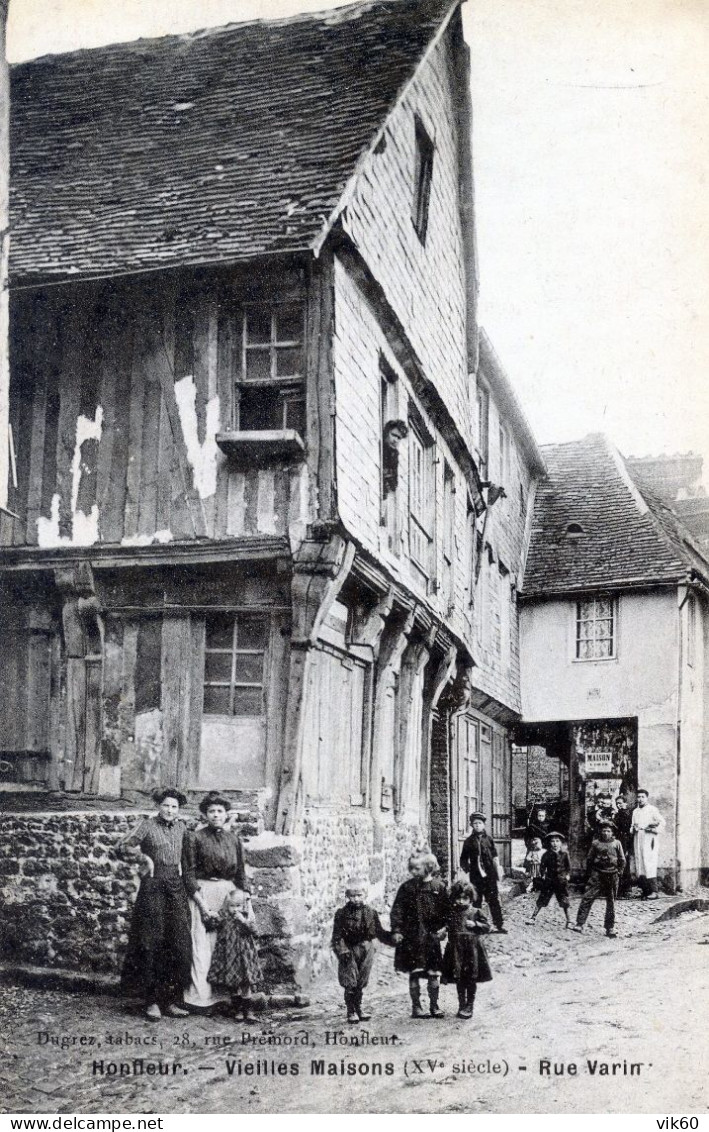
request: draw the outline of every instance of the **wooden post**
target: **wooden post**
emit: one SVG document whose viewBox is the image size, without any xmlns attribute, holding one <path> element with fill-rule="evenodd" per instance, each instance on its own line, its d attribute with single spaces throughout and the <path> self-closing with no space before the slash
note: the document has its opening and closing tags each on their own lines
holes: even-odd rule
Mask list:
<svg viewBox="0 0 709 1132">
<path fill-rule="evenodd" d="M 7 16 L 9 0 L 0 0 L 0 507 L 7 508 L 8 498 L 9 446 L 9 315 L 8 272 L 9 249 L 9 75 L 5 50 Z"/>
</svg>

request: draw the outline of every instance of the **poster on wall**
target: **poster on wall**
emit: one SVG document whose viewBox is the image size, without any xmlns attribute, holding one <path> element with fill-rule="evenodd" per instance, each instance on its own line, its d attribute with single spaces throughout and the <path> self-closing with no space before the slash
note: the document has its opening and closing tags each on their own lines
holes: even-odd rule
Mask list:
<svg viewBox="0 0 709 1132">
<path fill-rule="evenodd" d="M 707 233 L 705 130 L 709 75 L 702 5 L 500 0 L 0 0 L 0 956 L 0 1114 L 65 1120 L 113 1117 L 167 1129 L 185 1115 L 446 1114 L 527 1118 L 532 1114 L 706 1114 L 707 911 L 700 884 L 709 867 L 702 671 L 709 603 Z M 515 793 L 529 802 L 526 826 L 513 824 Z"/>
</svg>

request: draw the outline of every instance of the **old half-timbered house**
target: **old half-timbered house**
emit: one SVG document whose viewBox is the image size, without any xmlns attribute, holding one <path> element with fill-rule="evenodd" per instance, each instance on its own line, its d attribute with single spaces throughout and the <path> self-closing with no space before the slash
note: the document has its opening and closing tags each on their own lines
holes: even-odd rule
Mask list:
<svg viewBox="0 0 709 1132">
<path fill-rule="evenodd" d="M 505 867 L 510 867 L 512 830 L 511 731 L 521 717 L 519 626 L 517 599 L 529 543 L 536 485 L 546 465 L 512 385 L 485 331 L 481 331 L 473 422 L 475 455 L 482 481 L 485 510 L 471 520 L 476 546 L 472 561 L 473 581 L 471 596 L 474 626 L 474 664 L 467 687 L 452 706 L 449 726 L 434 730 L 433 824 L 432 837 L 439 858 L 449 861 L 453 873 L 458 865 L 462 843 L 470 831 L 469 818 L 472 811 L 483 810 Z"/>
<path fill-rule="evenodd" d="M 274 980 L 299 981 L 323 952 L 331 912 L 347 874 L 364 871 L 382 902 L 402 878 L 409 849 L 430 838 L 430 742 L 464 695 L 473 653 L 475 518 L 484 508 L 472 437 L 477 341 L 468 61 L 458 0 L 378 0 L 324 13 L 50 57 L 16 66 L 12 78 L 11 371 L 9 510 L 2 523 L 0 755 L 8 859 L 22 844 L 25 861 L 6 863 L 7 955 L 49 964 L 112 968 L 118 960 L 133 876 L 112 864 L 111 843 L 158 784 L 177 784 L 193 801 L 208 787 L 227 791 L 258 834 L 248 845 L 260 930 Z M 68 886 L 82 897 L 67 917 Z"/>
</svg>

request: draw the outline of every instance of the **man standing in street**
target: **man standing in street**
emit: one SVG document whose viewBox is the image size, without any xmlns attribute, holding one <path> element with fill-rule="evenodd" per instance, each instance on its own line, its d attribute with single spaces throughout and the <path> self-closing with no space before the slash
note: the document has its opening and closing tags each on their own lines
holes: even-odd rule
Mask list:
<svg viewBox="0 0 709 1132">
<path fill-rule="evenodd" d="M 463 845 L 460 861 L 461 869 L 468 873 L 471 882 L 475 889 L 477 896 L 476 906 L 480 908 L 483 898 L 487 901 L 495 928 L 499 933 L 506 934 L 507 930 L 503 925 L 503 917 L 498 888 L 498 854 L 494 842 L 485 829 L 486 816 L 478 811 L 469 815 L 472 832 Z"/>
<path fill-rule="evenodd" d="M 652 900 L 658 899 L 657 886 L 657 869 L 659 850 L 659 832 L 664 823 L 662 817 L 656 807 L 648 803 L 648 791 L 644 789 L 637 789 L 637 805 L 633 811 L 631 823 L 631 833 L 633 837 L 633 851 L 637 881 L 642 891 L 642 898 Z"/>
<path fill-rule="evenodd" d="M 628 808 L 626 796 L 620 793 L 616 800 L 616 812 L 614 816 L 614 822 L 617 838 L 623 849 L 626 859 L 625 867 L 622 875 L 619 879 L 619 887 L 618 894 L 621 898 L 627 896 L 631 887 L 630 869 L 631 833 L 632 814 Z"/>
</svg>

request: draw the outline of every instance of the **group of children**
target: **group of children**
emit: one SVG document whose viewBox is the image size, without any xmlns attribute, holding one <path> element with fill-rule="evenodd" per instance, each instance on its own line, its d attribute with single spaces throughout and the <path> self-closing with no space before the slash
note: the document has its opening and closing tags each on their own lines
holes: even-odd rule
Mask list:
<svg viewBox="0 0 709 1132">
<path fill-rule="evenodd" d="M 391 931 L 384 930 L 377 912 L 366 903 L 366 883 L 358 878 L 348 881 L 345 906 L 336 911 L 332 937 L 349 1022 L 367 1021 L 372 1016 L 362 1009 L 362 997 L 370 977 L 377 940 L 395 947 L 395 970 L 408 974 L 413 1018 L 427 1017 L 422 1001 L 422 980 L 428 991 L 428 1017 L 443 1018 L 439 1002 L 440 982 L 456 985 L 459 1005 L 458 1018 L 472 1018 L 477 984 L 493 978 L 481 935 L 490 931 L 490 925 L 478 906 L 486 899 L 497 932 L 506 933 L 498 891 L 499 868 L 497 850 L 485 827 L 485 816 L 477 811 L 470 816 L 472 831 L 463 846 L 460 863 L 472 882 L 456 881 L 449 890 L 441 878 L 435 856 L 424 850 L 409 859 L 409 878 L 400 886 L 391 909 Z M 604 926 L 608 937 L 615 937 L 615 901 L 627 859 L 610 821 L 601 821 L 587 859 L 586 882 L 574 926 L 570 916 L 570 859 L 561 834 L 552 830 L 546 835 L 547 849 L 543 850 L 541 838 L 532 838 L 525 861 L 530 889 L 538 893 L 531 925 L 554 896 L 565 915 L 566 927 L 582 932 L 594 901 L 602 896 L 606 903 Z"/>
<path fill-rule="evenodd" d="M 449 890 L 438 874 L 438 862 L 430 852 L 422 851 L 409 859 L 409 878 L 400 886 L 391 909 L 391 931 L 384 930 L 376 911 L 365 903 L 366 884 L 355 877 L 348 882 L 345 906 L 336 911 L 331 944 L 338 958 L 339 981 L 344 990 L 348 1022 L 367 1021 L 371 1016 L 362 1009 L 362 997 L 368 982 L 374 957 L 375 939 L 395 947 L 394 965 L 397 971 L 408 974 L 413 1018 L 443 1018 L 444 1013 L 439 1004 L 440 982 L 456 984 L 459 1005 L 458 1018 L 472 1018 L 477 984 L 492 979 L 489 963 L 480 935 L 490 930 L 486 917 L 473 906 L 476 894 L 471 883 L 457 881 Z M 422 981 L 427 986 L 428 1013 L 422 1004 Z"/>
<path fill-rule="evenodd" d="M 543 852 L 540 838 L 532 838 L 525 860 L 525 867 L 529 880 L 529 889 L 538 893 L 535 909 L 529 923 L 534 924 L 540 912 L 554 897 L 564 913 L 567 927 L 582 933 L 593 903 L 601 896 L 606 900 L 604 924 L 607 937 L 615 938 L 615 903 L 618 893 L 618 886 L 626 868 L 626 856 L 621 842 L 616 838 L 613 824 L 609 819 L 598 823 L 598 836 L 593 842 L 587 858 L 585 884 L 575 924 L 571 923 L 569 885 L 572 865 L 560 833 L 552 830 L 546 837 L 548 848 Z"/>
</svg>

